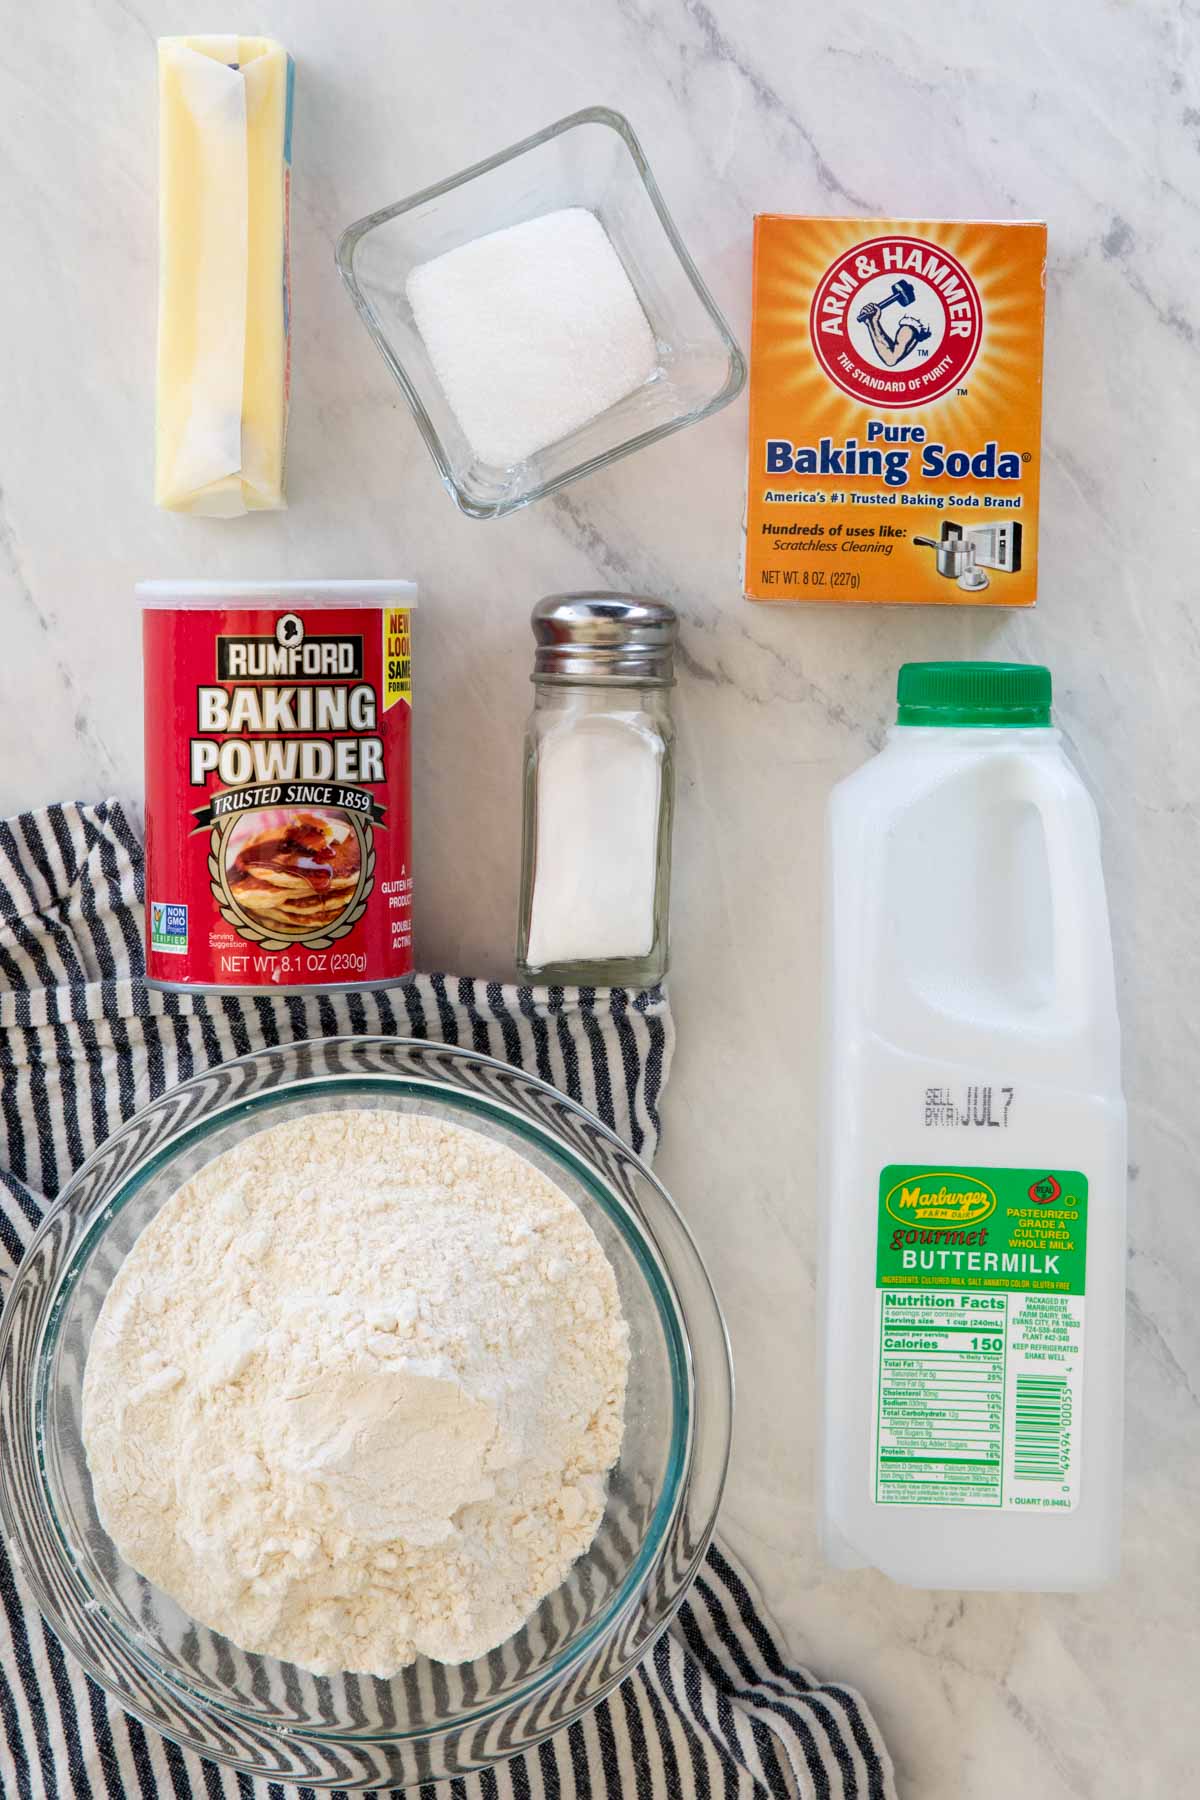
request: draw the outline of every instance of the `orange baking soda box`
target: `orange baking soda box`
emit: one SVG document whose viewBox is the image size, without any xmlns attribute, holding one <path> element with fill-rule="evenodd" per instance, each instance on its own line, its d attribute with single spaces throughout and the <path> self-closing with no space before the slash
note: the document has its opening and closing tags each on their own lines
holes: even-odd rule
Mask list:
<svg viewBox="0 0 1200 1800">
<path fill-rule="evenodd" d="M 745 591 L 750 600 L 1032 606 L 1036 597 L 1046 226 L 1035 222 L 894 221 L 761 215 L 755 221 Z"/>
</svg>

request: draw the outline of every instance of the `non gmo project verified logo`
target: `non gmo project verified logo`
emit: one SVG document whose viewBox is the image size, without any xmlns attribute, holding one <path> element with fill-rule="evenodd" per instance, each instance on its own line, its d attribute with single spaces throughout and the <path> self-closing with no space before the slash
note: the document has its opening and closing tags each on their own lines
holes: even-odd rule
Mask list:
<svg viewBox="0 0 1200 1800">
<path fill-rule="evenodd" d="M 151 949 L 174 954 L 186 953 L 188 942 L 188 908 L 186 904 L 174 903 L 151 903 Z"/>
</svg>

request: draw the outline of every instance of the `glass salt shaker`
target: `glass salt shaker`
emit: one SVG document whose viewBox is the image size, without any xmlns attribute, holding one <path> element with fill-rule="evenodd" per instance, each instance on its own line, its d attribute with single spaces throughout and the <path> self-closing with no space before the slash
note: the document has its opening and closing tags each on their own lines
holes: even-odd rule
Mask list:
<svg viewBox="0 0 1200 1800">
<path fill-rule="evenodd" d="M 655 984 L 666 973 L 674 784 L 673 730 L 669 705 L 678 617 L 669 605 L 656 599 L 606 592 L 586 592 L 545 597 L 533 610 L 535 700 L 525 747 L 523 862 L 517 957 L 521 977 L 541 983 L 641 987 Z"/>
</svg>

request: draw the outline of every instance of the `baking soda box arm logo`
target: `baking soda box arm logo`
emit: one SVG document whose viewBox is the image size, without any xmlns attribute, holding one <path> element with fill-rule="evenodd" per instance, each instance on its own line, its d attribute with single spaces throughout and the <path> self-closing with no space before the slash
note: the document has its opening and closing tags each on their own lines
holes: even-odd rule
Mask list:
<svg viewBox="0 0 1200 1800">
<path fill-rule="evenodd" d="M 814 349 L 829 378 L 852 397 L 874 405 L 909 408 L 940 397 L 964 379 L 977 354 L 982 336 L 982 302 L 968 271 L 946 251 L 919 239 L 897 235 L 880 237 L 854 247 L 832 265 L 815 291 L 810 314 L 810 333 Z"/>
<path fill-rule="evenodd" d="M 331 606 L 148 610 L 145 616 L 147 762 L 148 974 L 170 985 L 265 989 L 317 987 L 402 979 L 411 971 L 410 641 L 408 608 Z"/>
<path fill-rule="evenodd" d="M 767 217 L 756 218 L 744 591 L 752 599 L 1027 605 L 1035 600 L 1045 227 L 1026 223 L 903 222 Z"/>
</svg>

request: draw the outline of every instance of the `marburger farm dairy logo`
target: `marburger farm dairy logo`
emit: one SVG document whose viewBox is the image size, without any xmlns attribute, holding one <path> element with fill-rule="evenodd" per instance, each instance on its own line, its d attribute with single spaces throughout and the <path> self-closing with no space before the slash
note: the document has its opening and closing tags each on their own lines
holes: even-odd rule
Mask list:
<svg viewBox="0 0 1200 1800">
<path fill-rule="evenodd" d="M 849 396 L 875 406 L 917 408 L 950 392 L 963 382 L 978 353 L 982 332 L 982 307 L 978 289 L 963 264 L 941 247 L 922 239 L 899 235 L 867 239 L 849 248 L 826 270 L 814 292 L 810 315 L 810 335 L 817 356 L 828 377 Z"/>
<path fill-rule="evenodd" d="M 936 1222 L 960 1226 L 975 1225 L 990 1217 L 997 1210 L 998 1200 L 994 1187 L 978 1178 L 954 1171 L 936 1171 L 899 1180 L 884 1196 L 885 1209 L 890 1216 L 906 1225 Z"/>
</svg>

